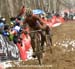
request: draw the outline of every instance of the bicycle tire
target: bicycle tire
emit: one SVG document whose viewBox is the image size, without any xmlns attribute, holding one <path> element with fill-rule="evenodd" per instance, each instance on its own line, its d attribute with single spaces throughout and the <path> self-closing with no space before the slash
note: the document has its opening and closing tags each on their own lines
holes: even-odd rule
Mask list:
<svg viewBox="0 0 75 69">
<path fill-rule="evenodd" d="M 43 52 L 42 54 L 41 47 L 41 36 L 39 32 L 35 33 L 35 38 L 36 50 L 36 55 L 40 65 L 42 64 Z"/>
</svg>

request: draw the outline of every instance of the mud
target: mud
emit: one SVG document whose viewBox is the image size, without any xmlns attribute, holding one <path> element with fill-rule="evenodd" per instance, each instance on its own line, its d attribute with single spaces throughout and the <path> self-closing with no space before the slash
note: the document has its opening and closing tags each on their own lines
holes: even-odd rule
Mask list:
<svg viewBox="0 0 75 69">
<path fill-rule="evenodd" d="M 66 22 L 60 26 L 58 27 L 52 28 L 53 36 L 52 35 L 53 43 L 52 49 L 53 53 L 51 55 L 50 50 L 47 50 L 45 53 L 44 57 L 43 58 L 43 62 L 42 66 L 39 65 L 37 60 L 33 60 L 25 61 L 26 62 L 22 61 L 24 62 L 19 62 L 19 66 L 18 64 L 15 64 L 16 67 L 8 68 L 9 69 L 75 69 L 75 47 L 74 42 L 75 44 L 74 40 L 75 42 L 75 21 L 70 21 Z"/>
</svg>

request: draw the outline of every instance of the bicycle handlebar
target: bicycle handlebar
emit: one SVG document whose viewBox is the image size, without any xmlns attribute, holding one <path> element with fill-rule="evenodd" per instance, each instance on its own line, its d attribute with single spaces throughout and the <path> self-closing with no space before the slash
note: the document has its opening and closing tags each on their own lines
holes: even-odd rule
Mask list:
<svg viewBox="0 0 75 69">
<path fill-rule="evenodd" d="M 41 31 L 43 30 L 37 30 L 33 31 L 30 31 L 30 33 L 42 32 Z"/>
<path fill-rule="evenodd" d="M 32 31 L 28 32 L 26 31 L 23 33 L 27 34 L 39 32 L 43 31 L 41 30 L 34 30 L 36 31 Z"/>
</svg>

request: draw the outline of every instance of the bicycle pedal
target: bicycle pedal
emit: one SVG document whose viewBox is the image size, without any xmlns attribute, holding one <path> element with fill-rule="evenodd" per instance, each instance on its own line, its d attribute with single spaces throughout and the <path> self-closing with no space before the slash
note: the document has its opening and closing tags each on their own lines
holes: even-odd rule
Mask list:
<svg viewBox="0 0 75 69">
<path fill-rule="evenodd" d="M 36 57 L 35 59 L 33 56 L 32 60 L 35 60 L 39 58 Z"/>
<path fill-rule="evenodd" d="M 36 54 L 34 52 L 32 56 L 34 58 L 36 58 Z"/>
<path fill-rule="evenodd" d="M 32 55 L 33 58 L 36 58 L 36 55 Z"/>
</svg>

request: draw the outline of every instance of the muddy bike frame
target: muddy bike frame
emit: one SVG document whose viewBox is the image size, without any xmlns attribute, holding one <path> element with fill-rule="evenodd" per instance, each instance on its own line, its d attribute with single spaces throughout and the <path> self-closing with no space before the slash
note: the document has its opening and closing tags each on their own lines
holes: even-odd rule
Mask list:
<svg viewBox="0 0 75 69">
<path fill-rule="evenodd" d="M 38 60 L 40 65 L 42 64 L 43 53 L 41 49 L 41 36 L 40 32 L 42 32 L 42 30 L 34 30 L 36 31 L 31 31 L 30 34 L 33 34 L 33 39 L 30 35 L 32 41 L 34 42 L 35 52 L 35 56 L 36 56 Z"/>
</svg>

